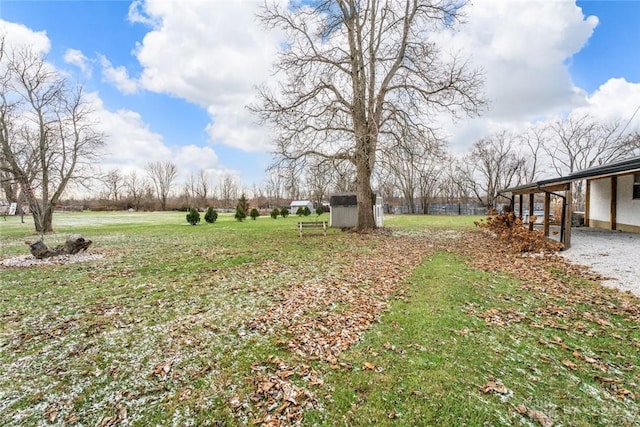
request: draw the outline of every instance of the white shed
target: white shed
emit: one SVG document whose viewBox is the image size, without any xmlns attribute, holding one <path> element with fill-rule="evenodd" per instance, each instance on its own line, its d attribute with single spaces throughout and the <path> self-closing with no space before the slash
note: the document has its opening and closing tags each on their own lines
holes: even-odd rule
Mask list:
<svg viewBox="0 0 640 427">
<path fill-rule="evenodd" d="M 298 200 L 296 201 L 292 201 L 290 207 L 290 214 L 295 215 L 298 209 L 301 208 L 308 207 L 313 214 L 314 210 L 314 206 L 312 201 L 306 200 Z"/>
<path fill-rule="evenodd" d="M 337 193 L 330 196 L 330 206 L 331 210 L 330 217 L 330 226 L 337 228 L 349 228 L 358 226 L 357 203 L 357 197 L 355 193 Z M 383 227 L 383 202 L 382 197 L 374 193 L 373 198 L 373 210 L 375 222 L 377 227 Z"/>
</svg>

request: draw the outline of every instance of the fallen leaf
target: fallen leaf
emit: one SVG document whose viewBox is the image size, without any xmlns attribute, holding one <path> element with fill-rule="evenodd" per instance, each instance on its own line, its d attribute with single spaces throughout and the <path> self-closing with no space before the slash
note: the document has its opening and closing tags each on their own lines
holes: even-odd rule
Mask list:
<svg viewBox="0 0 640 427">
<path fill-rule="evenodd" d="M 363 368 L 365 370 L 375 370 L 376 366 L 377 365 L 367 362 L 365 362 Z"/>
<path fill-rule="evenodd" d="M 484 393 L 489 393 L 508 394 L 510 391 L 507 387 L 500 383 L 499 383 L 492 381 L 488 381 L 480 390 Z"/>
</svg>

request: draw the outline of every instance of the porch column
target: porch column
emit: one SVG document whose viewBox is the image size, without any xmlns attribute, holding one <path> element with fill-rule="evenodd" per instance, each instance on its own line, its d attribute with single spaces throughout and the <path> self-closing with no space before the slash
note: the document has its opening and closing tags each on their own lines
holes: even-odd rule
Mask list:
<svg viewBox="0 0 640 427">
<path fill-rule="evenodd" d="M 611 176 L 611 196 L 610 201 L 611 199 L 610 212 L 610 230 L 617 230 L 617 176 Z"/>
<path fill-rule="evenodd" d="M 523 215 L 523 194 L 519 194 L 519 217 L 522 221 Z"/>
<path fill-rule="evenodd" d="M 563 209 L 563 213 L 565 214 L 563 219 L 564 223 L 564 249 L 566 250 L 571 247 L 571 230 L 573 209 L 572 196 L 571 183 L 565 193 L 565 197 L 564 202 L 565 209 Z"/>
<path fill-rule="evenodd" d="M 530 231 L 533 231 L 534 227 L 534 222 L 532 221 L 532 217 L 534 216 L 533 212 L 534 208 L 534 193 L 530 193 L 529 196 L 529 227 L 528 227 Z"/>
<path fill-rule="evenodd" d="M 547 237 L 549 236 L 550 228 L 549 220 L 550 214 L 550 203 L 551 195 L 549 192 L 545 192 L 544 205 L 544 217 L 543 221 L 544 227 L 544 236 Z"/>
<path fill-rule="evenodd" d="M 587 180 L 586 182 L 585 195 L 585 204 L 584 221 L 584 225 L 587 227 L 591 226 L 590 225 L 589 221 L 590 211 L 590 200 L 591 184 L 591 180 Z"/>
</svg>

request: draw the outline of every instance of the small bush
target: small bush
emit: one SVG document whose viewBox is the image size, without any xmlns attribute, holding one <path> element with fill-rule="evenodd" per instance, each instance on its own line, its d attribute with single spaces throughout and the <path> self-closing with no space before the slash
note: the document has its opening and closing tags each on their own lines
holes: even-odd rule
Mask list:
<svg viewBox="0 0 640 427">
<path fill-rule="evenodd" d="M 189 224 L 194 225 L 198 224 L 200 221 L 200 214 L 197 209 L 193 208 L 191 208 L 186 216 L 186 219 Z"/>
<path fill-rule="evenodd" d="M 207 223 L 215 223 L 218 217 L 218 214 L 216 210 L 215 210 L 211 207 L 209 207 L 206 212 L 204 218 Z"/>
<path fill-rule="evenodd" d="M 248 201 L 244 193 L 243 192 L 240 199 L 238 199 L 238 202 L 236 206 L 236 212 L 234 216 L 236 220 L 241 221 L 245 220 L 246 219 L 249 208 Z"/>
<path fill-rule="evenodd" d="M 321 205 L 316 208 L 316 212 L 317 216 L 318 216 L 322 215 L 325 211 L 323 207 L 323 205 L 322 207 Z"/>
<path fill-rule="evenodd" d="M 284 218 L 288 217 L 290 213 L 288 209 L 289 208 L 283 207 L 280 211 L 280 215 Z"/>
<path fill-rule="evenodd" d="M 271 218 L 276 219 L 280 214 L 280 210 L 279 212 L 278 208 L 274 208 L 271 212 L 270 214 Z"/>
<path fill-rule="evenodd" d="M 252 208 L 250 212 L 250 217 L 254 220 L 256 220 L 260 215 L 260 214 L 257 208 Z"/>
<path fill-rule="evenodd" d="M 303 208 L 301 207 L 299 207 L 296 211 L 296 215 L 298 216 L 302 216 L 304 212 Z"/>
<path fill-rule="evenodd" d="M 302 208 L 302 215 L 306 217 L 312 214 L 308 206 L 304 206 L 304 208 Z"/>
</svg>

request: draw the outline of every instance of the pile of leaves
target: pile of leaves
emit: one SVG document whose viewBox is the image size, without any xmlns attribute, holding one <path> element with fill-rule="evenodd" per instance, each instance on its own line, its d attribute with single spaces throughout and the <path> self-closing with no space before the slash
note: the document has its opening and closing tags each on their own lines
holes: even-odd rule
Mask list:
<svg viewBox="0 0 640 427">
<path fill-rule="evenodd" d="M 476 226 L 488 231 L 496 236 L 509 251 L 520 253 L 558 252 L 564 246 L 560 243 L 544 236 L 544 233 L 538 230 L 530 230 L 523 225 L 521 218 L 517 218 L 513 212 L 506 212 L 492 215 L 485 220 L 475 222 Z M 535 221 L 536 217 L 531 217 L 529 221 Z"/>
</svg>

